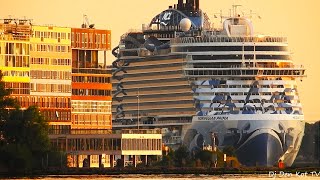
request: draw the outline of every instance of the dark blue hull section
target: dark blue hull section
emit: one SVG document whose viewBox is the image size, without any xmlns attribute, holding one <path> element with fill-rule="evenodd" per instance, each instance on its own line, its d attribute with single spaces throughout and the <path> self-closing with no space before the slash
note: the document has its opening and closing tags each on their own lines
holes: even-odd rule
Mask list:
<svg viewBox="0 0 320 180">
<path fill-rule="evenodd" d="M 260 166 L 269 167 L 273 166 L 277 164 L 279 159 L 283 153 L 281 143 L 277 138 L 272 135 L 267 133 L 263 133 L 256 136 L 249 140 L 238 149 L 236 153 L 239 161 L 240 161 L 240 163 L 246 166 Z"/>
</svg>

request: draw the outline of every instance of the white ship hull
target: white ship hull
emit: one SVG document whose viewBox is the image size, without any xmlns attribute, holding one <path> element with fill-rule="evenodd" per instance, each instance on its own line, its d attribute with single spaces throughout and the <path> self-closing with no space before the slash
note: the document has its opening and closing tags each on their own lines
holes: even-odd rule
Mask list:
<svg viewBox="0 0 320 180">
<path fill-rule="evenodd" d="M 193 118 L 193 122 L 190 128 L 184 136 L 184 143 L 189 145 L 189 149 L 192 151 L 202 148 L 203 145 L 212 145 L 213 137 L 212 133 L 214 133 L 214 141 L 221 151 L 224 147 L 231 146 L 235 148 L 235 152 L 240 163 L 247 166 L 275 166 L 280 159 L 284 162 L 286 166 L 291 166 L 299 150 L 304 133 L 304 115 L 284 115 L 280 114 L 274 115 L 256 114 L 254 115 L 224 115 L 202 116 L 197 116 Z"/>
</svg>

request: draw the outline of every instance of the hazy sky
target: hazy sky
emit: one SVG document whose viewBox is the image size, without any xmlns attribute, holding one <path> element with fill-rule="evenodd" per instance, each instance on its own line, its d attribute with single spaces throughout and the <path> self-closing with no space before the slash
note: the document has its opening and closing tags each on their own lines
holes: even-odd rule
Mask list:
<svg viewBox="0 0 320 180">
<path fill-rule="evenodd" d="M 227 15 L 233 3 L 244 5 L 239 11 L 249 12 L 252 10 L 263 18 L 252 18 L 255 26 L 255 31 L 264 34 L 288 36 L 289 46 L 293 54 L 293 59 L 296 64 L 303 64 L 307 69 L 307 73 L 308 77 L 298 84 L 300 97 L 304 107 L 304 111 L 307 121 L 313 121 L 320 120 L 320 109 L 317 108 L 320 101 L 320 83 L 320 59 L 318 54 L 320 51 L 320 0 L 214 0 L 200 0 L 200 7 L 208 14 L 215 26 L 219 26 L 220 19 L 214 19 L 213 16 L 221 10 Z M 119 40 L 119 37 L 130 29 L 141 29 L 141 24 L 148 24 L 152 18 L 170 5 L 176 4 L 178 0 L 83 0 L 16 0 L 12 1 L 6 0 L 1 0 L 0 13 L 0 18 L 6 18 L 10 15 L 15 18 L 22 18 L 25 16 L 33 20 L 34 24 L 44 25 L 49 24 L 60 26 L 75 27 L 80 27 L 83 21 L 83 13 L 88 16 L 90 23 L 94 23 L 97 28 L 106 28 L 112 30 L 112 47 L 116 46 Z M 114 59 L 109 51 L 108 62 L 111 63 Z"/>
</svg>

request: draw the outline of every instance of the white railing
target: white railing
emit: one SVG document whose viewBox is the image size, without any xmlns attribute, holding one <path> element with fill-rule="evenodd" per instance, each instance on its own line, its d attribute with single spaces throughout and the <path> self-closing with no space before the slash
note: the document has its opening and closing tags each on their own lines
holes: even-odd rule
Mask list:
<svg viewBox="0 0 320 180">
<path fill-rule="evenodd" d="M 276 42 L 285 43 L 287 42 L 287 38 L 285 37 L 220 37 L 211 36 L 207 37 L 183 37 L 175 38 L 171 40 L 171 44 L 190 43 L 200 43 L 219 42 Z"/>
</svg>

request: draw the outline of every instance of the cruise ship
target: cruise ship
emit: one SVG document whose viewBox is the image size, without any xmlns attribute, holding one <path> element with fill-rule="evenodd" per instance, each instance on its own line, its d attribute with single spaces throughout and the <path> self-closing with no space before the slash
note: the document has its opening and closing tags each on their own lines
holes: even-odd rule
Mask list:
<svg viewBox="0 0 320 180">
<path fill-rule="evenodd" d="M 306 77 L 304 66 L 294 64 L 288 46 L 287 38 L 261 35 L 255 34 L 251 18 L 238 14 L 237 9 L 238 5 L 234 5 L 232 13 L 228 16 L 221 15 L 221 28 L 213 28 L 207 14 L 201 10 L 199 0 L 178 0 L 178 4 L 171 6 L 154 17 L 149 24 L 143 24 L 141 30 L 132 30 L 122 36 L 119 44 L 112 52 L 116 59 L 113 63 L 113 127 L 118 129 L 125 128 L 161 128 L 163 133 L 163 142 L 168 145 L 186 145 L 192 153 L 209 146 L 222 150 L 227 147 L 233 147 L 239 161 L 243 166 L 275 166 L 280 160 L 287 166 L 291 166 L 299 150 L 304 132 L 304 118 L 296 81 Z"/>
</svg>

